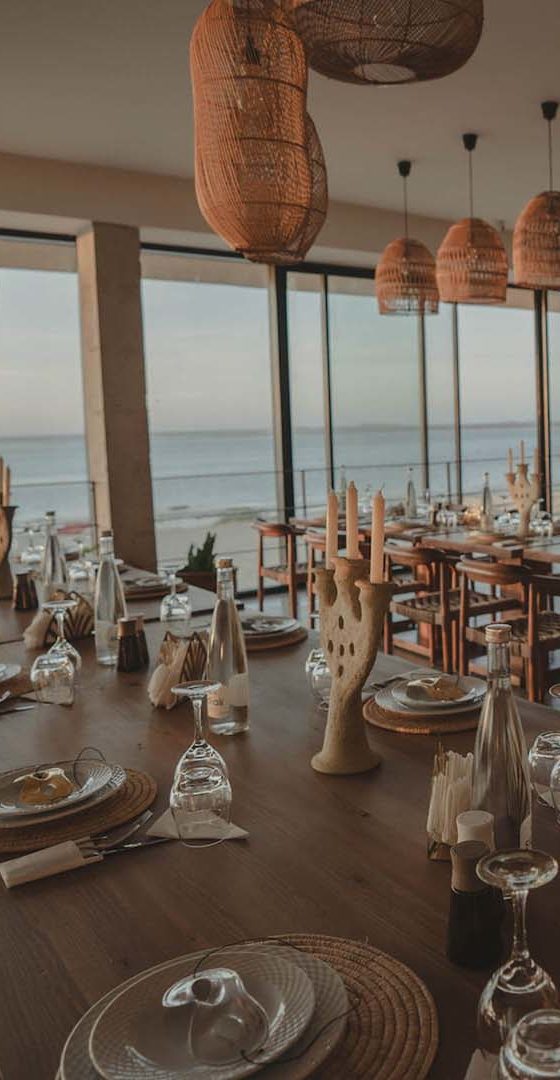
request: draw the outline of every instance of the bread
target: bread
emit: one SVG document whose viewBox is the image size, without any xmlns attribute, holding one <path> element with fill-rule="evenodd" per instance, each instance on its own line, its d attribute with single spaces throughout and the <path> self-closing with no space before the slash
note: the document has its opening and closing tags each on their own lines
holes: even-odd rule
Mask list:
<svg viewBox="0 0 560 1080">
<path fill-rule="evenodd" d="M 69 795 L 79 787 L 67 776 L 63 769 L 56 767 L 51 767 L 26 774 L 18 779 L 21 784 L 19 799 L 21 803 L 36 805 L 45 805 L 53 803 Z"/>
</svg>

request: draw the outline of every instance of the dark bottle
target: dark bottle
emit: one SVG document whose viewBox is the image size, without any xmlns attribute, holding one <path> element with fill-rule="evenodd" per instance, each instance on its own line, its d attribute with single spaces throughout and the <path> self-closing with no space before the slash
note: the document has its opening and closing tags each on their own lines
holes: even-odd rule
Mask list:
<svg viewBox="0 0 560 1080">
<path fill-rule="evenodd" d="M 447 944 L 447 955 L 452 962 L 470 968 L 485 968 L 495 966 L 500 959 L 502 948 L 500 928 L 503 917 L 503 899 L 500 893 L 479 879 L 476 873 L 477 862 L 490 850 L 481 841 L 466 841 L 451 847 L 452 875 Z"/>
<path fill-rule="evenodd" d="M 118 621 L 118 642 L 117 669 L 122 672 L 133 672 L 141 670 L 145 665 L 142 644 L 137 633 L 137 618 L 133 617 L 121 617 Z"/>
</svg>

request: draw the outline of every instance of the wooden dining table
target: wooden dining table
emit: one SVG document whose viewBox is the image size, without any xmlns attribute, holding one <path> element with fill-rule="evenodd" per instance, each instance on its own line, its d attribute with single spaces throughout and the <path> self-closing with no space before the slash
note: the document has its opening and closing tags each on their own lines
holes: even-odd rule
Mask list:
<svg viewBox="0 0 560 1080">
<path fill-rule="evenodd" d="M 353 776 L 327 776 L 312 771 L 309 760 L 321 745 L 326 714 L 313 705 L 304 671 L 304 660 L 316 636 L 301 645 L 250 656 L 251 728 L 245 735 L 212 738 L 227 762 L 233 789 L 233 821 L 249 831 L 249 837 L 202 850 L 183 847 L 178 841 L 124 854 L 84 868 L 7 891 L 0 885 L 0 1069 L 4 1080 L 53 1080 L 65 1039 L 83 1012 L 113 987 L 143 969 L 182 954 L 255 936 L 303 932 L 337 935 L 368 942 L 409 965 L 425 982 L 436 1002 L 440 1026 L 439 1052 L 429 1075 L 435 1080 L 461 1080 L 474 1047 L 477 998 L 488 974 L 454 966 L 445 956 L 450 883 L 449 863 L 429 861 L 426 852 L 426 820 L 435 738 L 397 734 L 370 728 L 368 736 L 383 760 L 375 771 Z M 4 769 L 74 757 L 85 746 L 99 747 L 108 760 L 151 773 L 159 785 L 157 811 L 166 809 L 175 763 L 193 737 L 186 707 L 159 711 L 147 701 L 147 673 L 124 675 L 97 665 L 91 640 L 80 645 L 83 661 L 75 703 L 71 708 L 39 705 L 27 712 L 0 715 L 0 760 Z M 557 932 L 560 884 L 557 880 L 530 897 L 528 917 L 531 946 L 536 958 L 560 981 L 560 940 Z M 560 833 L 552 811 L 536 807 L 534 845 L 560 855 Z M 540 730 L 560 727 L 555 711 L 519 702 L 528 741 Z M 379 680 L 408 667 L 401 658 L 378 656 L 374 676 Z M 21 641 L 0 645 L 0 661 L 30 662 Z M 444 737 L 445 746 L 464 753 L 473 748 L 473 732 Z M 146 627 L 151 656 L 156 656 L 163 629 L 156 622 Z M 8 613 L 0 604 L 0 625 Z"/>
</svg>

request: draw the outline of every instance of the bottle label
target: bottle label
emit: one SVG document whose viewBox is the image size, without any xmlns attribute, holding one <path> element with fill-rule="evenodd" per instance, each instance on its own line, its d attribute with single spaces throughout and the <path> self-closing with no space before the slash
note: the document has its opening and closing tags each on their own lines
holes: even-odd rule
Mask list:
<svg viewBox="0 0 560 1080">
<path fill-rule="evenodd" d="M 249 681 L 247 671 L 233 675 L 230 680 L 228 686 L 228 695 L 230 705 L 236 707 L 244 707 L 248 706 L 249 700 Z"/>
<path fill-rule="evenodd" d="M 216 720 L 222 720 L 227 718 L 229 714 L 228 691 L 228 687 L 222 684 L 214 693 L 208 695 L 207 700 L 207 709 L 209 718 Z"/>
<path fill-rule="evenodd" d="M 220 720 L 227 718 L 231 707 L 247 707 L 249 700 L 249 686 L 248 675 L 246 672 L 233 675 L 227 684 L 221 684 L 216 692 L 208 696 L 208 715 L 211 719 Z"/>
</svg>

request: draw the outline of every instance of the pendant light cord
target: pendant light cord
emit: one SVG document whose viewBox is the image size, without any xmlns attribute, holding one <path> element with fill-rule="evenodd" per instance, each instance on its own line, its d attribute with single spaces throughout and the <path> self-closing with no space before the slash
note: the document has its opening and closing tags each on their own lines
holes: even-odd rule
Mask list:
<svg viewBox="0 0 560 1080">
<path fill-rule="evenodd" d="M 552 148 L 552 119 L 548 119 L 548 147 L 549 169 L 549 190 L 552 191 L 553 189 L 553 171 Z"/>
<path fill-rule="evenodd" d="M 403 179 L 403 191 L 404 213 L 404 223 L 405 237 L 408 241 L 408 208 L 407 185 L 407 179 L 406 175 Z"/>
<path fill-rule="evenodd" d="M 552 137 L 552 123 L 556 116 L 558 108 L 558 102 L 550 100 L 541 102 L 541 110 L 543 117 L 547 122 L 548 126 L 548 153 L 549 191 L 553 191 L 553 170 Z"/>
<path fill-rule="evenodd" d="M 469 215 L 471 219 L 474 217 L 474 208 L 473 185 L 473 167 L 472 152 L 469 152 L 468 160 L 469 166 Z"/>
</svg>

